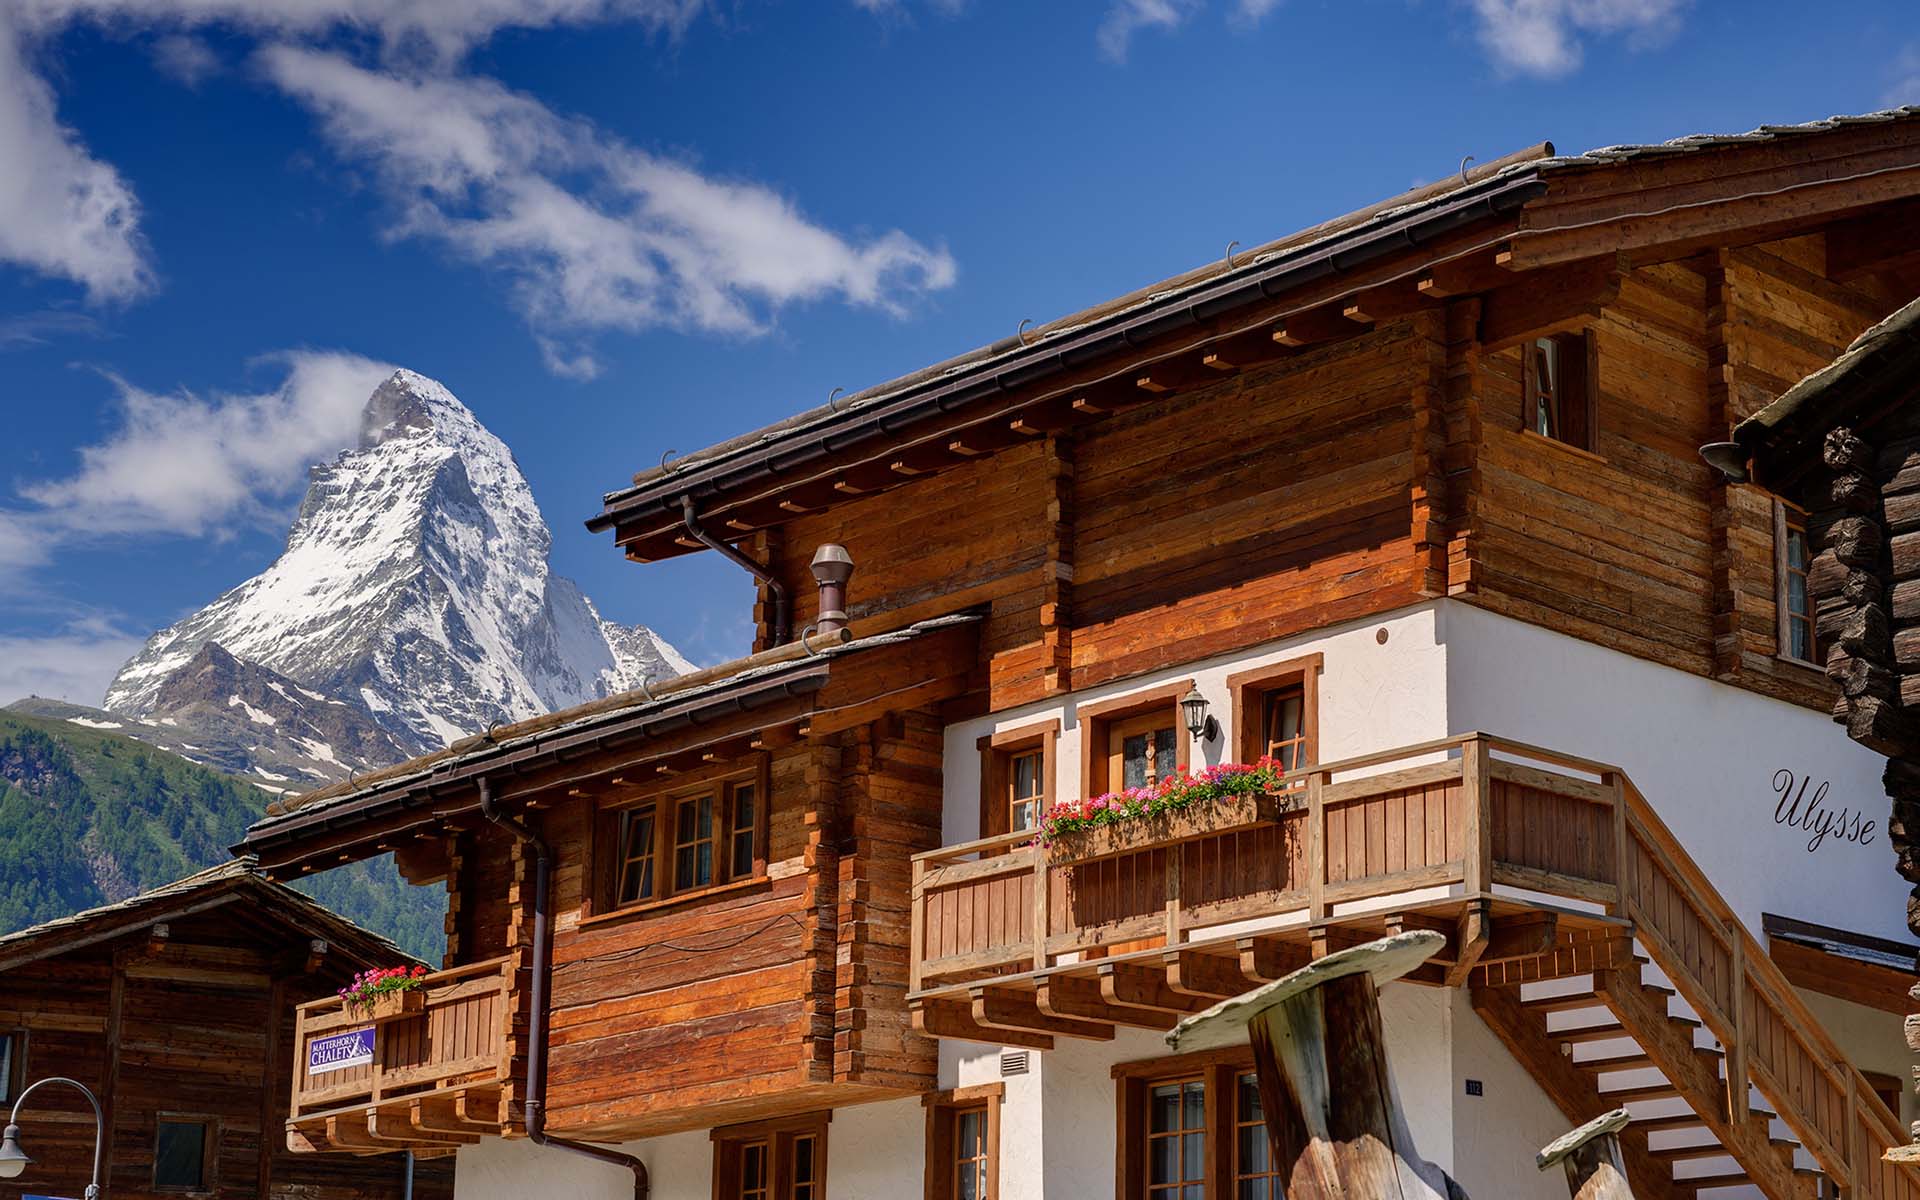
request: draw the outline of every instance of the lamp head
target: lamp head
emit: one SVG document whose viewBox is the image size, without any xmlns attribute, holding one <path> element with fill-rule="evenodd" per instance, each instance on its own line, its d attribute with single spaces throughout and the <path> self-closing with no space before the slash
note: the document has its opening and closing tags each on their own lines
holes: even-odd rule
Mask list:
<svg viewBox="0 0 1920 1200">
<path fill-rule="evenodd" d="M 1731 483 L 1745 483 L 1750 479 L 1748 450 L 1736 441 L 1710 443 L 1701 447 L 1699 453 L 1704 460 Z"/>
<path fill-rule="evenodd" d="M 1190 734 L 1196 739 L 1207 740 L 1213 736 L 1215 724 L 1209 713 L 1208 702 L 1195 685 L 1179 700 L 1184 722 Z"/>
<path fill-rule="evenodd" d="M 9 1124 L 5 1127 L 3 1137 L 0 1137 L 0 1178 L 15 1178 L 21 1175 L 25 1169 L 33 1160 L 23 1151 L 18 1142 L 19 1128 L 17 1124 Z"/>
</svg>

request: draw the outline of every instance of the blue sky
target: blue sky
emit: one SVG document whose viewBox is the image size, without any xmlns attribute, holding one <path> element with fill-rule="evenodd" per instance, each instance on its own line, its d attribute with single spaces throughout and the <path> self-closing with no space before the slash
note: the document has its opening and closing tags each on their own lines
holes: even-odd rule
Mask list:
<svg viewBox="0 0 1920 1200">
<path fill-rule="evenodd" d="M 715 555 L 635 567 L 579 524 L 632 471 L 955 353 L 1262 240 L 1546 138 L 1567 151 L 1920 102 L 1920 14 L 1909 0 L 1832 4 L 1638 0 L 1061 0 L 1019 5 L 971 0 L 8 0 L 0 9 L 0 703 L 31 690 L 93 703 L 113 668 L 148 634 L 258 570 L 276 554 L 309 463 L 331 455 L 369 359 L 440 378 L 513 448 L 555 532 L 554 562 L 616 619 L 651 623 L 699 662 L 744 649 L 748 589 Z"/>
</svg>

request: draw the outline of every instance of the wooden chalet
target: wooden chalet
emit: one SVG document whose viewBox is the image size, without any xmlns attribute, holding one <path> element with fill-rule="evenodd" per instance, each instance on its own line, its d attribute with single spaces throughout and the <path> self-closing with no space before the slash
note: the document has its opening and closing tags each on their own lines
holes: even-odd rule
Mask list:
<svg viewBox="0 0 1920 1200">
<path fill-rule="evenodd" d="M 1562 1197 L 1566 1183 L 1533 1169 L 1536 1148 L 1623 1104 L 1622 1154 L 1639 1197 L 1920 1197 L 1920 1173 L 1879 1159 L 1904 1134 L 1884 1077 L 1899 1070 L 1901 912 L 1874 756 L 1839 732 L 1792 513 L 1697 456 L 1920 291 L 1920 109 L 1894 112 L 1563 156 L 1544 144 L 639 474 L 590 520 L 637 563 L 712 549 L 751 573 L 757 641 L 746 659 L 458 743 L 441 753 L 275 806 L 243 844 L 281 878 L 390 850 L 409 879 L 448 890 L 447 954 L 406 1055 L 319 1095 L 294 1086 L 287 1132 L 296 1147 L 348 1151 L 376 1132 L 458 1150 L 463 1200 L 565 1183 L 576 1194 L 804 1200 L 826 1197 L 1280 1196 L 1244 1051 L 1169 1056 L 1161 1036 L 1181 1018 L 1347 944 L 1409 929 L 1442 933 L 1446 949 L 1381 1000 L 1420 1148 L 1473 1196 Z M 1264 758 L 1285 775 L 1262 793 L 1060 839 L 1035 833 L 1051 806 Z M 303 1028 L 334 1020 L 325 1001 L 301 1009 Z"/>
<path fill-rule="evenodd" d="M 364 1156 L 325 1161 L 290 1151 L 284 1131 L 290 1082 L 305 1075 L 294 1054 L 292 1005 L 341 988 L 357 971 L 413 963 L 399 948 L 260 874 L 251 859 L 238 859 L 145 894 L 0 937 L 0 1098 L 9 1110 L 27 1085 L 54 1075 L 78 1080 L 99 1097 L 106 1134 L 100 1149 L 102 1200 L 150 1200 L 182 1196 L 237 1200 L 393 1200 L 450 1196 L 451 1163 L 409 1163 L 406 1145 L 368 1148 Z M 78 1090 L 51 1084 L 28 1096 L 19 1117 L 22 1142 L 35 1161 L 16 1179 L 0 1181 L 0 1197 L 81 1196 L 90 1178 L 95 1145 L 94 1113 Z"/>
</svg>

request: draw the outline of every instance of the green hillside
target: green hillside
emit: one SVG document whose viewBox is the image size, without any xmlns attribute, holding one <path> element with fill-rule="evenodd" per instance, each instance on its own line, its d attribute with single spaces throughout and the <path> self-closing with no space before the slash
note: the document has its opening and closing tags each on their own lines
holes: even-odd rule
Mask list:
<svg viewBox="0 0 1920 1200">
<path fill-rule="evenodd" d="M 228 858 L 228 848 L 261 813 L 270 796 L 248 784 L 127 737 L 60 721 L 0 711 L 0 934 L 156 887 Z M 383 857 L 299 880 L 296 887 L 345 917 L 388 936 L 417 957 L 437 963 L 441 951 L 444 897 L 438 888 L 412 888 L 399 879 L 389 858 Z"/>
</svg>

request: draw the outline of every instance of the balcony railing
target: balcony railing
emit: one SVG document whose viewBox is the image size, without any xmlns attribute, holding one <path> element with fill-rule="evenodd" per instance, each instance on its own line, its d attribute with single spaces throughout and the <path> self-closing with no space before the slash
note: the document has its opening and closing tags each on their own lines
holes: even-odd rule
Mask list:
<svg viewBox="0 0 1920 1200">
<path fill-rule="evenodd" d="M 512 959 L 500 958 L 428 975 L 411 1010 L 393 1015 L 348 1012 L 338 997 L 310 1002 L 296 1008 L 294 1071 L 287 1129 L 288 1145 L 295 1150 L 449 1152 L 484 1135 L 502 1135 L 516 1082 L 512 1040 L 514 1008 Z"/>
<path fill-rule="evenodd" d="M 1920 1200 L 1920 1169 L 1879 1161 L 1882 1150 L 1905 1140 L 1899 1125 L 1624 772 L 1613 766 L 1476 733 L 1312 767 L 1285 780 L 1305 793 L 1255 829 L 1230 816 L 1230 828 L 1169 844 L 1124 846 L 1104 857 L 1061 864 L 1024 834 L 985 839 L 915 856 L 913 874 L 911 1009 L 921 1030 L 939 1036 L 1048 1048 L 1056 1037 L 1111 1038 L 1115 1025 L 1157 1029 L 1296 968 L 1327 949 L 1409 927 L 1443 930 L 1449 946 L 1412 977 L 1417 982 L 1500 986 L 1587 974 L 1638 977 L 1635 948 L 1644 951 L 1723 1050 L 1725 1094 L 1707 1107 L 1744 1113 L 1750 1086 L 1760 1093 L 1831 1180 L 1866 1200 Z M 1621 1035 L 1658 1038 L 1664 1010 Z"/>
<path fill-rule="evenodd" d="M 914 861 L 914 991 L 1013 973 L 1046 971 L 1060 962 L 1151 941 L 1166 950 L 1189 944 L 1211 927 L 1298 913 L 1313 928 L 1370 899 L 1460 884 L 1468 893 L 1488 894 L 1496 883 L 1603 905 L 1615 901 L 1625 837 L 1618 775 L 1607 768 L 1484 735 L 1467 735 L 1313 767 L 1284 781 L 1296 793 L 1273 821 L 1123 851 L 1096 860 L 1062 864 L 1024 833 L 985 839 L 918 855 Z M 1531 766 L 1567 764 L 1596 778 L 1580 778 Z"/>
</svg>

